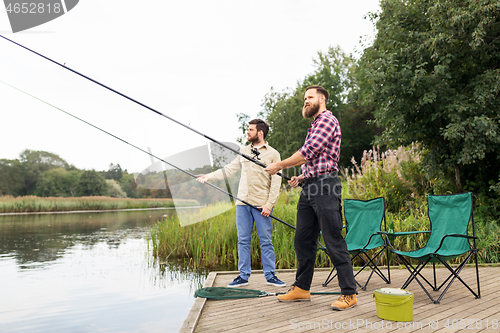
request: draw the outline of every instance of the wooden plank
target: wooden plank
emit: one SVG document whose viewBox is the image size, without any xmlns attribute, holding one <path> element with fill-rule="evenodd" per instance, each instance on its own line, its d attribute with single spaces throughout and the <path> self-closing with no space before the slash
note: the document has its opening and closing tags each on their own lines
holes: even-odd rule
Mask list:
<svg viewBox="0 0 500 333">
<path fill-rule="evenodd" d="M 400 287 L 410 274 L 404 269 L 391 269 L 392 284 L 388 285 L 377 276 L 373 276 L 368 286 L 368 291 L 359 291 L 357 308 L 346 311 L 332 311 L 330 305 L 338 295 L 313 295 L 310 302 L 282 303 L 272 296 L 258 298 L 227 300 L 223 301 L 205 300 L 202 311 L 195 309 L 198 314 L 195 326 L 190 332 L 284 332 L 292 330 L 302 331 L 316 331 L 320 329 L 339 330 L 343 332 L 392 332 L 401 331 L 394 322 L 380 320 L 376 315 L 376 305 L 372 298 L 373 290 L 383 287 Z M 438 305 L 432 303 L 425 293 L 415 281 L 408 288 L 414 295 L 414 322 L 405 323 L 409 329 L 403 328 L 405 332 L 430 331 L 448 332 L 451 328 L 443 327 L 446 320 L 460 319 L 489 321 L 490 327 L 494 320 L 500 320 L 500 293 L 499 282 L 500 267 L 480 267 L 480 276 L 482 299 L 476 299 L 460 281 L 456 280 Z M 262 290 L 269 292 L 283 292 L 289 289 L 268 286 L 261 272 L 253 272 L 248 286 L 243 288 Z M 333 280 L 327 288 L 321 286 L 330 270 L 316 270 L 310 291 L 338 291 L 338 280 Z M 237 276 L 239 272 L 226 272 L 215 274 L 212 286 L 225 286 Z M 460 275 L 471 288 L 476 289 L 475 267 L 465 267 Z M 295 270 L 286 270 L 276 275 L 288 285 L 292 284 L 295 278 Z M 438 282 L 448 276 L 446 268 L 437 268 Z M 362 272 L 359 277 L 360 282 L 367 278 L 368 272 Z M 432 278 L 432 269 L 425 269 L 425 275 Z M 391 323 L 392 328 L 381 328 L 382 323 Z M 428 327 L 437 321 L 439 326 L 435 329 Z M 430 293 L 439 295 L 440 291 Z"/>
<path fill-rule="evenodd" d="M 179 332 L 184 333 L 192 333 L 197 325 L 202 311 L 206 302 L 206 298 L 197 297 L 187 317 L 183 323 Z M 204 287 L 211 287 L 216 279 L 217 273 L 215 272 L 210 272 L 203 286 Z"/>
</svg>

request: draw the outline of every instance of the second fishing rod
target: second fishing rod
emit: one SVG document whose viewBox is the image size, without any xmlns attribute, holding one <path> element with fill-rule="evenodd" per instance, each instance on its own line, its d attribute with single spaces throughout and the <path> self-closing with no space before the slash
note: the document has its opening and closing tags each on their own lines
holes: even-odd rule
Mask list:
<svg viewBox="0 0 500 333">
<path fill-rule="evenodd" d="M 175 119 L 164 114 L 116 90 L 93 79 L 54 60 L 35 51 L 4 36 L 0 35 L 4 39 L 16 45 L 41 57 L 90 81 L 119 95 L 171 121 L 186 128 L 227 149 L 238 155 L 264 168 L 267 166 L 265 164 L 252 157 L 242 153 L 239 151 L 232 148 L 225 144 L 214 139 L 209 136 L 202 133 L 191 127 L 180 122 Z M 287 180 L 291 180 L 291 178 L 285 175 L 280 172 L 276 174 Z"/>
</svg>

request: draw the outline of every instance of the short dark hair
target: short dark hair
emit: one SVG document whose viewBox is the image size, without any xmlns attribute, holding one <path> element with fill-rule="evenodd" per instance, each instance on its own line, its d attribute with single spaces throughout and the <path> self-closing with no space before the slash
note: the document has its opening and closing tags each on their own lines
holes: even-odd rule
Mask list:
<svg viewBox="0 0 500 333">
<path fill-rule="evenodd" d="M 250 121 L 249 124 L 255 124 L 256 126 L 257 131 L 262 131 L 264 136 L 264 140 L 266 138 L 269 131 L 269 127 L 268 123 L 263 120 L 259 119 L 254 119 Z"/>
<path fill-rule="evenodd" d="M 325 102 L 328 101 L 329 97 L 329 94 L 327 90 L 321 86 L 319 85 L 313 85 L 308 87 L 307 87 L 305 91 L 309 90 L 310 89 L 316 89 L 318 93 L 323 95 L 324 97 L 325 95 Z"/>
</svg>

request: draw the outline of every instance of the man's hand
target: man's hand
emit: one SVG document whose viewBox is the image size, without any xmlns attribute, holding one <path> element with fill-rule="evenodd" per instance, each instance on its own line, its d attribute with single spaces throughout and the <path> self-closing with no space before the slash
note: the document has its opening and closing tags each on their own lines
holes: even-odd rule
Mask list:
<svg viewBox="0 0 500 333">
<path fill-rule="evenodd" d="M 307 162 L 298 151 L 295 153 L 290 157 L 286 159 L 276 163 L 272 163 L 268 165 L 265 169 L 265 171 L 272 175 L 273 175 L 284 169 L 304 164 Z"/>
<path fill-rule="evenodd" d="M 208 181 L 208 177 L 205 175 L 197 175 L 196 181 L 201 182 L 199 183 L 204 183 Z"/>
<path fill-rule="evenodd" d="M 263 206 L 261 206 L 256 208 L 260 208 L 262 211 L 261 210 L 261 215 L 266 216 L 264 217 L 269 217 L 271 213 L 271 209 L 270 211 L 267 207 Z"/>
<path fill-rule="evenodd" d="M 299 184 L 303 182 L 303 175 L 301 175 L 297 177 L 295 176 L 292 177 L 291 180 L 288 181 L 289 185 L 293 188 L 296 188 Z"/>
<path fill-rule="evenodd" d="M 279 163 L 272 163 L 268 165 L 267 166 L 264 170 L 269 173 L 269 174 L 274 175 L 279 172 L 283 169 L 282 167 L 277 164 Z"/>
</svg>

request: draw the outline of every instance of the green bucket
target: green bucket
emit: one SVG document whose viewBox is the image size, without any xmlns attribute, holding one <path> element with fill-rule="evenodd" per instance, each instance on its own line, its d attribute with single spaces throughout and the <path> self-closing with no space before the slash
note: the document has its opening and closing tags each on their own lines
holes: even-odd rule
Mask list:
<svg viewBox="0 0 500 333">
<path fill-rule="evenodd" d="M 413 302 L 414 298 L 412 293 L 406 290 L 398 288 L 379 288 L 374 291 L 373 298 L 376 304 L 377 312 L 377 316 L 382 319 L 401 322 L 406 322 L 413 321 Z"/>
</svg>

